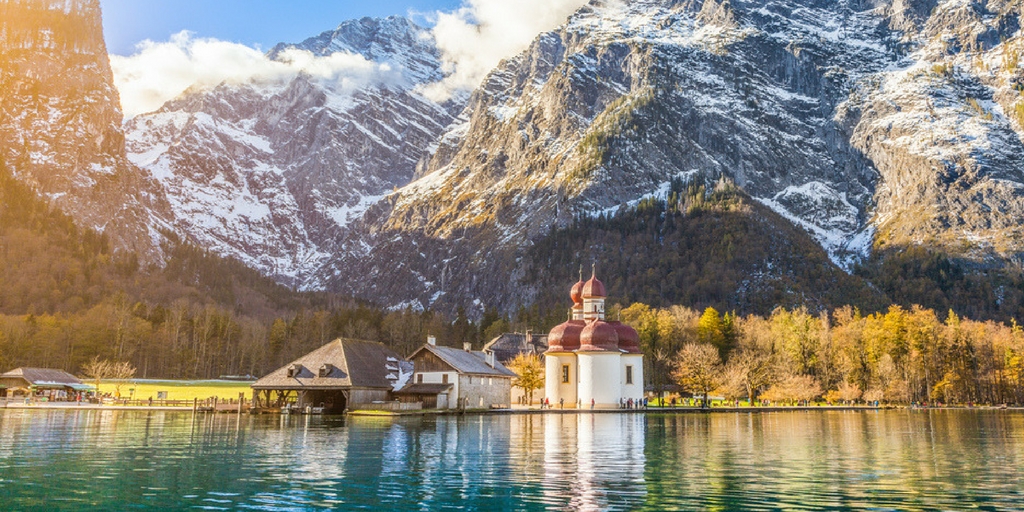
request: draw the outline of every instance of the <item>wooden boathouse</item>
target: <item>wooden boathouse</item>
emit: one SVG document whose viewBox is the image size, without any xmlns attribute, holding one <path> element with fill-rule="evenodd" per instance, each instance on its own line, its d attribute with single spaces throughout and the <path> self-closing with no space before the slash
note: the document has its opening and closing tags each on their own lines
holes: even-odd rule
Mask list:
<svg viewBox="0 0 1024 512">
<path fill-rule="evenodd" d="M 328 414 L 345 412 L 357 406 L 390 400 L 392 391 L 405 385 L 412 375 L 412 366 L 394 351 L 379 342 L 348 339 L 336 339 L 263 377 L 252 384 L 255 409 L 303 412 L 309 410 Z"/>
</svg>

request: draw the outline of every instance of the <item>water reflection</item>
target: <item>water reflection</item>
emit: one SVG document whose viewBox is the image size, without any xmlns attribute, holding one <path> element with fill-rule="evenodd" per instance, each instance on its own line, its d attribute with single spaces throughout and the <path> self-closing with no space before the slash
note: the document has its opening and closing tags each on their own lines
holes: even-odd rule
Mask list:
<svg viewBox="0 0 1024 512">
<path fill-rule="evenodd" d="M 992 510 L 1021 510 L 1024 487 L 1018 469 L 1024 461 L 1024 415 L 994 412 L 951 411 L 823 412 L 665 417 L 648 431 L 648 453 L 653 447 L 650 438 L 661 438 L 663 456 L 648 460 L 646 478 L 652 494 L 662 503 L 683 504 L 683 508 L 769 510 L 789 509 L 822 510 L 877 508 L 885 510 L 927 509 L 961 509 L 981 505 Z"/>
<path fill-rule="evenodd" d="M 298 510 L 391 508 L 397 510 L 482 509 L 626 510 L 645 509 L 719 510 L 956 509 L 1020 510 L 1024 499 L 1024 414 L 1011 412 L 943 411 L 831 412 L 702 415 L 566 414 L 405 418 L 401 419 L 212 415 L 154 412 L 0 410 L 0 501 L 5 509 L 124 509 L 128 508 Z"/>
<path fill-rule="evenodd" d="M 577 510 L 592 510 L 614 508 L 633 508 L 644 501 L 646 490 L 644 482 L 645 452 L 645 416 L 630 414 L 595 414 L 584 413 L 548 416 L 521 416 L 512 419 L 513 427 L 535 429 L 535 423 L 542 423 L 544 435 L 543 491 L 545 504 L 568 507 Z M 529 458 L 526 450 L 517 454 L 523 459 Z"/>
</svg>

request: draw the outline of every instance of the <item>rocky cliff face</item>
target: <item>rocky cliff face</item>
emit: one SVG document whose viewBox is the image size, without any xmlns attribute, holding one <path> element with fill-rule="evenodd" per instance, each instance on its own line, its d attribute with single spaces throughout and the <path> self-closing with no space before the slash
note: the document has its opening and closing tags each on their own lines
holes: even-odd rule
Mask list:
<svg viewBox="0 0 1024 512">
<path fill-rule="evenodd" d="M 220 254 L 231 256 L 292 285 L 297 285 L 339 250 L 340 233 L 370 205 L 412 179 L 418 163 L 461 106 L 456 103 L 438 104 L 417 93 L 417 86 L 443 79 L 439 54 L 428 32 L 403 18 L 365 19 L 348 22 L 297 45 L 277 45 L 268 56 L 284 60 L 289 49 L 303 50 L 322 57 L 340 53 L 364 58 L 380 75 L 353 88 L 342 80 L 326 80 L 303 74 L 281 82 L 254 82 L 240 85 L 224 84 L 214 90 L 188 93 L 153 113 L 139 116 L 127 122 L 129 158 L 151 173 L 169 197 L 175 229 Z"/>
<path fill-rule="evenodd" d="M 876 247 L 924 245 L 988 266 L 1008 259 L 1020 261 L 1024 247 L 1022 232 L 1024 201 L 1024 70 L 1017 62 L 1024 49 L 1020 30 L 1022 1 L 951 1 L 934 3 L 928 17 L 918 17 L 917 30 L 901 33 L 901 45 L 908 49 L 893 68 L 860 79 L 847 99 L 836 110 L 836 122 L 846 127 L 851 144 L 867 158 L 879 174 L 870 226 L 877 230 Z"/>
<path fill-rule="evenodd" d="M 728 176 L 756 200 L 805 229 L 828 252 L 835 263 L 848 268 L 872 249 L 921 243 L 972 262 L 989 263 L 1021 259 L 1024 241 L 1020 234 L 1024 204 L 1023 113 L 1020 21 L 1022 1 L 633 0 L 594 1 L 572 16 L 564 28 L 539 36 L 530 49 L 493 71 L 431 155 L 425 176 L 388 197 L 364 228 L 377 251 L 344 260 L 333 271 L 358 259 L 362 275 L 389 275 L 385 262 L 401 254 L 412 269 L 399 288 L 384 294 L 388 303 L 415 296 L 427 306 L 455 285 L 459 294 L 496 301 L 528 299 L 530 291 L 507 283 L 514 271 L 488 281 L 496 261 L 508 261 L 501 270 L 514 270 L 522 253 L 517 248 L 576 217 L 612 212 L 650 196 L 665 195 L 671 179 L 691 180 L 696 176 Z M 470 264 L 473 284 L 453 282 L 450 260 Z"/>
<path fill-rule="evenodd" d="M 157 257 L 159 213 L 163 208 L 160 191 L 153 191 L 142 174 L 126 160 L 118 94 L 114 86 L 102 32 L 99 0 L 6 0 L 0 3 L 0 155 L 16 176 L 88 225 L 106 233 L 118 247 L 137 251 L 145 256 Z"/>
</svg>

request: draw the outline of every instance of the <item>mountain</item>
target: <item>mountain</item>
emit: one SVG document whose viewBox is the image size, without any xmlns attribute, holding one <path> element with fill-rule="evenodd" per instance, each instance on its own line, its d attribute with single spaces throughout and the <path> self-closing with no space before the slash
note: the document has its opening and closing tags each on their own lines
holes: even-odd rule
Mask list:
<svg viewBox="0 0 1024 512">
<path fill-rule="evenodd" d="M 1010 317 L 1021 312 L 1024 203 L 1024 75 L 1020 0 L 592 0 L 557 29 L 539 35 L 526 50 L 500 63 L 472 93 L 437 102 L 421 92 L 450 70 L 428 31 L 402 18 L 353 20 L 299 44 L 277 45 L 266 57 L 282 65 L 319 57 L 339 70 L 224 83 L 211 90 L 193 89 L 153 112 L 122 122 L 100 35 L 96 1 L 17 0 L 4 3 L 2 123 L 3 156 L 15 174 L 89 227 L 103 228 L 117 248 L 136 248 L 159 262 L 162 233 L 173 233 L 214 253 L 230 257 L 294 287 L 343 293 L 395 308 L 461 311 L 473 319 L 491 311 L 557 305 L 547 293 L 575 280 L 578 263 L 607 262 L 606 268 L 640 277 L 607 276 L 612 296 L 661 304 L 669 300 L 763 313 L 774 304 L 810 303 L 823 308 L 850 301 L 870 309 L 889 300 L 975 308 L 974 316 Z"/>
<path fill-rule="evenodd" d="M 300 52 L 316 57 L 357 59 L 372 76 L 354 84 L 343 75 L 327 78 L 301 73 L 288 79 L 258 79 L 239 84 L 226 83 L 209 91 L 190 91 L 155 112 L 138 116 L 125 123 L 129 159 L 146 170 L 169 200 L 174 231 L 217 253 L 235 258 L 287 284 L 299 285 L 338 251 L 339 233 L 370 205 L 411 180 L 424 155 L 461 107 L 457 100 L 439 104 L 421 95 L 417 87 L 443 79 L 441 58 L 428 31 L 401 17 L 355 20 L 296 45 L 277 45 L 267 57 L 284 63 Z"/>
<path fill-rule="evenodd" d="M 923 246 L 971 268 L 1011 268 L 1024 257 L 1024 144 L 1022 140 L 1024 73 L 1018 58 L 1024 47 L 1020 33 L 1021 1 L 630 0 L 594 1 L 575 13 L 562 28 L 540 35 L 528 50 L 504 62 L 489 75 L 430 156 L 423 176 L 385 199 L 369 213 L 356 238 L 373 249 L 344 252 L 323 271 L 331 288 L 374 297 L 387 304 L 449 307 L 463 299 L 501 308 L 530 303 L 538 288 L 520 281 L 530 246 L 577 218 L 609 214 L 649 197 L 666 198 L 672 180 L 696 183 L 698 175 L 729 178 L 754 200 L 805 230 L 842 269 L 853 270 L 871 254 Z M 649 255 L 668 249 L 651 244 Z"/>
<path fill-rule="evenodd" d="M 50 199 L 53 204 L 76 217 L 83 225 L 103 231 L 117 247 L 138 252 L 148 260 L 158 259 L 159 230 L 164 228 L 160 213 L 165 209 L 162 193 L 150 186 L 145 175 L 125 158 L 122 116 L 104 41 L 98 0 L 10 0 L 0 3 L 0 158 L 12 168 L 12 174 Z"/>
</svg>

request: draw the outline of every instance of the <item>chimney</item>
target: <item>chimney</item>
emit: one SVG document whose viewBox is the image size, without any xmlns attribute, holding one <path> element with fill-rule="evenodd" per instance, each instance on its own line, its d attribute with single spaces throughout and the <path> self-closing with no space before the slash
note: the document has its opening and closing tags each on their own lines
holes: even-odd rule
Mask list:
<svg viewBox="0 0 1024 512">
<path fill-rule="evenodd" d="M 471 352 L 472 350 L 472 343 L 470 342 L 464 342 L 463 347 L 466 352 Z"/>
<path fill-rule="evenodd" d="M 436 346 L 436 337 L 432 335 L 428 335 L 427 340 L 427 344 L 432 346 Z"/>
<path fill-rule="evenodd" d="M 493 368 L 495 365 L 495 359 L 494 352 L 492 351 L 486 353 L 486 362 L 489 366 Z"/>
</svg>

